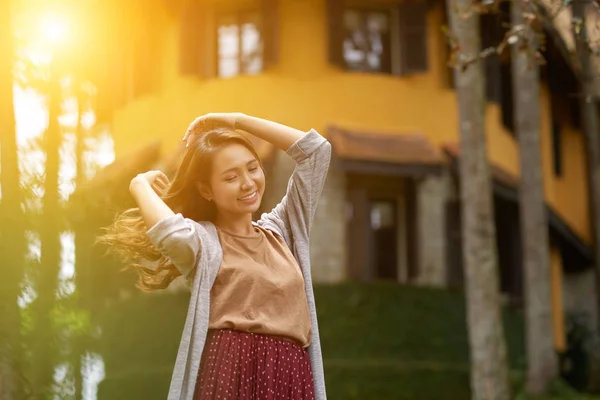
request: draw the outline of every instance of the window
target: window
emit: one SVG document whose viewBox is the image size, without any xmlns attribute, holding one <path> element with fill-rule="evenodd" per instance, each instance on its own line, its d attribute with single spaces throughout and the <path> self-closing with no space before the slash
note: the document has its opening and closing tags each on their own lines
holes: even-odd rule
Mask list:
<svg viewBox="0 0 600 400">
<path fill-rule="evenodd" d="M 343 42 L 343 56 L 347 69 L 352 70 L 379 72 L 391 72 L 391 56 L 389 27 L 390 23 L 390 18 L 389 13 L 377 11 L 371 11 L 352 9 L 345 9 L 343 17 L 345 36 Z"/>
<path fill-rule="evenodd" d="M 280 25 L 278 20 L 280 0 L 252 0 L 241 7 L 235 0 L 218 2 L 209 2 L 201 1 L 187 2 L 180 19 L 180 32 L 179 39 L 180 71 L 182 75 L 191 76 L 207 79 L 217 76 L 224 77 L 258 74 L 273 66 L 278 62 L 279 32 Z"/>
<path fill-rule="evenodd" d="M 261 15 L 258 11 L 253 13 L 246 13 L 230 14 L 219 18 L 217 25 L 217 47 L 218 63 L 217 68 L 218 76 L 223 77 L 230 77 L 240 75 L 253 75 L 261 72 L 263 68 L 263 36 L 261 28 Z"/>
<path fill-rule="evenodd" d="M 346 70 L 379 73 L 389 73 L 401 75 L 424 72 L 428 70 L 427 41 L 427 4 L 423 2 L 400 2 L 387 5 L 372 5 L 366 1 L 353 1 L 349 4 L 338 0 L 327 0 L 329 39 L 329 58 L 330 62 Z"/>
</svg>

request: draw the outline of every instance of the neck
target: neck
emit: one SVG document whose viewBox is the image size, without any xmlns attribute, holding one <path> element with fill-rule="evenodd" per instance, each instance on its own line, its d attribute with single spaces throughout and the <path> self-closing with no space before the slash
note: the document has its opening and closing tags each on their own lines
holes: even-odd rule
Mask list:
<svg viewBox="0 0 600 400">
<path fill-rule="evenodd" d="M 225 231 L 235 234 L 248 235 L 252 233 L 254 229 L 252 225 L 252 214 L 236 215 L 229 215 L 221 213 L 218 213 L 215 222 L 217 226 Z"/>
</svg>

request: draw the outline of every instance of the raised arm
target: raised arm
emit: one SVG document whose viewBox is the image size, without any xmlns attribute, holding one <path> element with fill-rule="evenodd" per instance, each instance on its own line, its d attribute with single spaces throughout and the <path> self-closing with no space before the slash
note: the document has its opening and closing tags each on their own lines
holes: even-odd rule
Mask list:
<svg viewBox="0 0 600 400">
<path fill-rule="evenodd" d="M 264 214 L 258 222 L 262 226 L 279 231 L 287 241 L 289 245 L 300 236 L 308 240 L 312 224 L 316 210 L 328 172 L 331 156 L 331 144 L 315 130 L 311 129 L 289 147 L 286 152 L 297 164 L 289 180 L 286 193 L 280 203 L 269 213 Z"/>
<path fill-rule="evenodd" d="M 157 192 L 165 189 L 168 184 L 168 179 L 165 174 L 160 171 L 150 171 L 137 175 L 130 183 L 129 189 L 140 210 L 145 223 L 148 228 L 153 226 L 160 221 L 175 214 L 164 202 L 160 197 Z"/>
<path fill-rule="evenodd" d="M 275 122 L 242 114 L 238 114 L 235 123 L 235 128 L 240 129 L 272 144 L 280 150 L 287 151 L 291 146 L 302 138 L 306 133 L 300 130 Z"/>
<path fill-rule="evenodd" d="M 194 221 L 185 218 L 180 214 L 175 214 L 161 198 L 158 193 L 166 188 L 169 179 L 160 171 L 149 171 L 134 178 L 130 184 L 130 191 L 140 209 L 144 221 L 148 229 L 146 233 L 148 237 L 160 253 L 169 259 L 182 274 L 188 282 L 192 279 L 198 258 L 201 252 L 201 244 L 202 226 Z"/>
<path fill-rule="evenodd" d="M 223 127 L 242 130 L 251 134 L 272 144 L 281 150 L 286 151 L 296 142 L 303 137 L 306 133 L 300 130 L 275 122 L 256 117 L 246 115 L 242 113 L 209 113 L 195 119 L 190 125 L 182 140 L 189 144 L 193 139 L 195 134 L 199 134 L 218 127 Z"/>
</svg>

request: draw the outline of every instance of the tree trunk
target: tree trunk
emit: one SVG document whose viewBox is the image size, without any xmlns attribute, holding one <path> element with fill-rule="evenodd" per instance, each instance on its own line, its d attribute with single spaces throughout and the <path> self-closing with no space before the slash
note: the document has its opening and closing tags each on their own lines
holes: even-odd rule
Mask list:
<svg viewBox="0 0 600 400">
<path fill-rule="evenodd" d="M 538 395 L 546 392 L 550 385 L 558 376 L 558 362 L 553 343 L 553 330 L 549 252 L 549 238 L 544 195 L 544 188 L 540 141 L 541 125 L 540 102 L 540 81 L 538 63 L 536 56 L 538 45 L 534 30 L 524 21 L 523 14 L 530 11 L 525 0 L 521 0 L 511 4 L 512 27 L 523 25 L 526 32 L 511 46 L 515 126 L 515 132 L 518 138 L 520 162 L 519 208 L 520 212 L 521 236 L 523 243 L 523 260 L 525 303 L 527 364 L 526 389 L 529 394 Z"/>
<path fill-rule="evenodd" d="M 471 378 L 472 400 L 508 400 L 510 396 L 506 346 L 501 314 L 493 206 L 490 184 L 490 170 L 487 158 L 485 128 L 485 85 L 481 60 L 465 68 L 459 64 L 454 71 L 458 98 L 460 129 L 460 181 L 463 247 L 463 256 L 471 364 Z M 468 57 L 478 55 L 480 48 L 479 14 L 471 12 L 471 1 L 467 0 L 447 1 L 447 8 L 452 32 L 458 42 L 460 53 Z"/>
<path fill-rule="evenodd" d="M 46 158 L 42 220 L 40 227 L 41 255 L 39 284 L 37 288 L 38 297 L 34 302 L 34 306 L 36 322 L 34 358 L 36 396 L 41 399 L 52 388 L 54 370 L 56 363 L 57 346 L 54 327 L 51 312 L 56 302 L 61 256 L 61 250 L 60 235 L 62 223 L 62 215 L 58 189 L 59 169 L 60 160 L 59 151 L 61 144 L 61 132 L 58 120 L 60 109 L 61 92 L 58 77 L 52 73 L 51 89 L 49 95 L 49 124 L 44 139 Z"/>
<path fill-rule="evenodd" d="M 13 79 L 12 70 L 14 58 L 13 35 L 12 31 L 10 1 L 1 1 L 0 6 L 0 50 L 3 60 L 0 64 L 0 153 L 1 167 L 0 182 L 2 193 L 0 208 L 0 265 L 2 276 L 0 283 L 0 399 L 9 400 L 24 398 L 22 387 L 22 360 L 20 327 L 21 323 L 17 299 L 20 293 L 20 284 L 23 277 L 26 251 L 25 222 L 21 207 L 23 193 L 20 187 L 20 176 L 18 166 L 18 155 L 13 100 Z"/>
<path fill-rule="evenodd" d="M 596 326 L 591 327 L 595 332 L 596 340 L 591 356 L 590 385 L 589 389 L 597 393 L 600 392 L 600 349 L 598 343 L 600 332 L 600 142 L 598 120 L 598 114 L 596 106 L 594 85 L 596 74 L 589 48 L 589 41 L 586 24 L 586 15 L 585 10 L 588 0 L 575 0 L 572 7 L 573 19 L 579 19 L 581 22 L 578 30 L 574 23 L 574 32 L 576 48 L 581 67 L 582 77 L 581 120 L 586 143 L 588 180 L 589 190 L 590 208 L 592 219 L 593 243 L 595 262 L 596 290 Z"/>
<path fill-rule="evenodd" d="M 77 303 L 79 309 L 90 310 L 85 300 L 88 293 L 89 277 L 89 255 L 91 251 L 90 247 L 93 242 L 93 237 L 90 237 L 89 230 L 84 221 L 76 215 L 72 224 L 75 235 L 75 276 Z M 75 151 L 76 169 L 75 187 L 78 188 L 85 182 L 84 160 L 85 140 L 85 128 L 82 124 L 82 115 L 85 110 L 84 103 L 84 94 L 83 90 L 78 90 L 78 122 L 76 134 L 76 147 Z M 82 371 L 87 348 L 88 337 L 77 337 L 74 344 L 74 365 L 75 387 L 75 400 L 83 400 L 83 382 L 84 378 Z"/>
<path fill-rule="evenodd" d="M 589 40 L 586 27 L 585 8 L 587 1 L 583 0 L 575 0 L 572 7 L 573 17 L 581 20 L 579 33 L 575 32 L 576 42 L 576 47 L 582 71 L 581 121 L 586 142 L 590 199 L 590 205 L 592 216 L 592 229 L 594 233 L 594 251 L 596 263 L 596 276 L 597 288 L 600 288 L 600 139 L 598 129 L 598 115 L 594 95 L 595 68 L 593 65 L 589 48 Z M 598 315 L 596 319 L 597 325 L 595 329 L 600 333 L 600 290 L 596 298 Z"/>
</svg>

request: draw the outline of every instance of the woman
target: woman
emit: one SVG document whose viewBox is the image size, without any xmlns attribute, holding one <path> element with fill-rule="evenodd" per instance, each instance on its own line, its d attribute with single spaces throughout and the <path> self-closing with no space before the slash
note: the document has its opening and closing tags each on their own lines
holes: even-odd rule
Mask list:
<svg viewBox="0 0 600 400">
<path fill-rule="evenodd" d="M 101 240 L 130 261 L 140 276 L 139 286 L 143 291 L 166 288 L 176 277 L 183 275 L 192 291 L 188 312 L 172 378 L 168 399 L 326 399 L 321 352 L 310 269 L 309 242 L 310 227 L 328 170 L 331 154 L 331 145 L 313 129 L 307 133 L 273 122 L 237 113 L 211 113 L 198 118 L 191 124 L 183 139 L 187 147 L 187 152 L 172 182 L 160 171 L 151 171 L 139 175 L 131 181 L 130 190 L 139 208 L 127 211 L 119 217 Z M 286 195 L 277 206 L 254 224 L 252 216 L 259 208 L 265 187 L 265 177 L 261 162 L 251 143 L 235 130 L 245 131 L 287 152 L 298 163 L 289 181 Z M 158 268 L 151 269 L 139 263 L 140 258 L 158 262 Z"/>
</svg>

